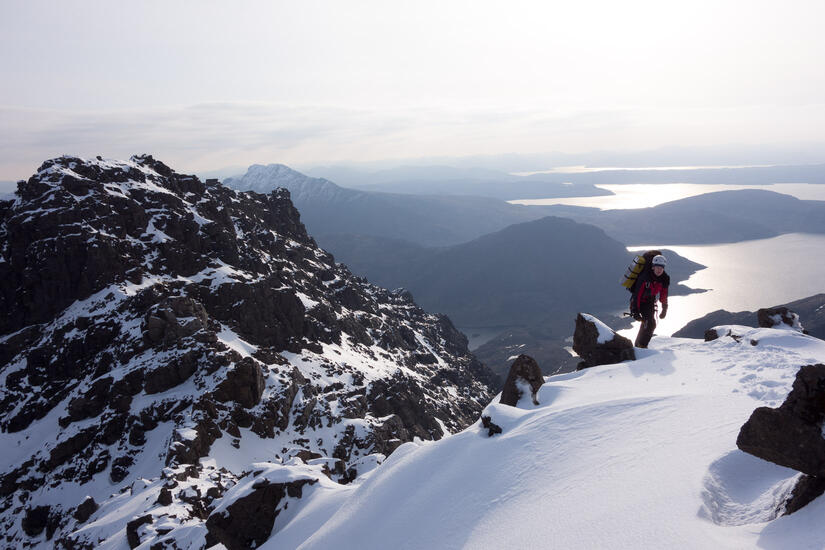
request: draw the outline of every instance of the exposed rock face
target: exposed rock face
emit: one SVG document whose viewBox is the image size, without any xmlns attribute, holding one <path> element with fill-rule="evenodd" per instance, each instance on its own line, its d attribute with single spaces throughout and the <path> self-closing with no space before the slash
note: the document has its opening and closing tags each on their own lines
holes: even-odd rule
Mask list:
<svg viewBox="0 0 825 550">
<path fill-rule="evenodd" d="M 87 497 L 77 508 L 74 513 L 73 516 L 79 523 L 83 523 L 87 521 L 92 514 L 98 509 L 98 505 L 92 497 Z"/>
<path fill-rule="evenodd" d="M 139 531 L 142 525 L 154 523 L 152 515 L 148 514 L 128 522 L 126 527 L 127 539 L 130 549 L 137 548 L 142 542 Z"/>
<path fill-rule="evenodd" d="M 793 505 L 787 508 L 792 511 L 801 507 L 800 502 L 812 500 L 816 495 L 811 494 L 812 490 L 825 489 L 825 483 L 819 481 L 825 477 L 825 440 L 822 434 L 822 427 L 825 420 L 825 364 L 803 366 L 798 372 L 791 391 L 781 406 L 775 409 L 764 407 L 757 408 L 741 429 L 737 439 L 737 446 L 742 450 L 765 460 L 801 471 L 816 480 L 802 478 L 792 497 Z"/>
<path fill-rule="evenodd" d="M 799 319 L 799 315 L 785 307 L 777 307 L 775 308 L 765 308 L 757 310 L 757 318 L 759 327 L 771 328 L 779 326 L 786 326 L 804 333 L 804 330 Z"/>
<path fill-rule="evenodd" d="M 236 364 L 235 368 L 227 373 L 226 378 L 215 390 L 215 398 L 221 402 L 234 402 L 247 409 L 251 409 L 260 402 L 265 388 L 265 381 L 260 364 L 250 357 L 246 357 Z"/>
<path fill-rule="evenodd" d="M 799 510 L 820 496 L 825 492 L 825 477 L 819 477 L 804 475 L 797 481 L 788 499 L 784 504 L 784 511 L 783 515 L 789 515 Z"/>
<path fill-rule="evenodd" d="M 500 403 L 511 406 L 515 406 L 523 396 L 524 391 L 529 387 L 532 403 L 538 405 L 537 393 L 545 381 L 538 363 L 531 357 L 523 354 L 518 356 L 511 366 L 509 373 L 503 388 Z"/>
<path fill-rule="evenodd" d="M 446 317 L 425 313 L 405 293 L 383 290 L 353 275 L 310 239 L 285 189 L 265 195 L 238 193 L 216 183 L 178 174 L 148 155 L 126 161 L 86 160 L 67 156 L 47 161 L 28 181 L 20 182 L 14 200 L 0 201 L 0 372 L 6 384 L 0 398 L 0 430 L 17 435 L 15 459 L 0 457 L 0 528 L 5 546 L 19 546 L 43 526 L 66 546 L 85 549 L 98 545 L 87 497 L 106 514 L 115 506 L 110 483 L 132 488 L 136 471 L 166 486 L 140 501 L 131 519 L 143 519 L 128 531 L 151 545 L 174 536 L 174 523 L 159 510 L 174 503 L 183 506 L 193 518 L 204 520 L 219 502 L 225 487 L 242 474 L 215 467 L 208 472 L 200 460 L 216 445 L 244 460 L 244 439 L 262 439 L 274 461 L 314 455 L 342 463 L 330 474 L 337 481 L 352 480 L 365 456 L 380 453 L 374 463 L 411 438 L 435 439 L 473 423 L 490 397 L 493 375 L 468 352 L 466 341 Z M 48 488 L 76 482 L 85 491 L 65 507 L 50 502 Z"/>
<path fill-rule="evenodd" d="M 258 547 L 268 539 L 271 533 L 275 519 L 281 510 L 281 502 L 286 496 L 300 498 L 305 485 L 315 483 L 314 480 L 303 479 L 285 483 L 272 483 L 262 478 L 261 483 L 255 484 L 249 494 L 237 499 L 224 510 L 210 515 L 206 522 L 208 533 L 229 550 L 244 550 Z"/>
<path fill-rule="evenodd" d="M 576 320 L 573 342 L 573 349 L 582 359 L 576 370 L 600 365 L 617 363 L 627 360 L 635 360 L 635 353 L 633 343 L 628 339 L 619 335 L 591 316 L 579 313 Z"/>
</svg>

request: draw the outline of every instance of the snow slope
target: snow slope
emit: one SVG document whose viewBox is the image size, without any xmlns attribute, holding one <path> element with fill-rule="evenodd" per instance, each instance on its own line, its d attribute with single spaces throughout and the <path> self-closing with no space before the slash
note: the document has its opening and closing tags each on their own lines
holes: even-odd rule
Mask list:
<svg viewBox="0 0 825 550">
<path fill-rule="evenodd" d="M 637 350 L 638 360 L 549 377 L 539 393 L 540 406 L 523 399 L 516 408 L 500 405 L 497 398 L 485 410 L 504 433 L 489 438 L 480 423 L 439 441 L 406 443 L 369 475 L 340 490 L 320 489 L 304 498 L 300 509 L 276 520 L 275 533 L 262 548 L 357 548 L 361 549 L 476 548 L 823 548 L 825 544 L 825 499 L 818 499 L 794 515 L 777 518 L 777 510 L 792 487 L 798 473 L 742 453 L 734 445 L 739 429 L 756 406 L 777 406 L 785 399 L 799 366 L 825 361 L 825 342 L 793 331 L 732 326 L 740 341 L 726 337 L 710 342 L 656 336 L 649 350 Z"/>
</svg>

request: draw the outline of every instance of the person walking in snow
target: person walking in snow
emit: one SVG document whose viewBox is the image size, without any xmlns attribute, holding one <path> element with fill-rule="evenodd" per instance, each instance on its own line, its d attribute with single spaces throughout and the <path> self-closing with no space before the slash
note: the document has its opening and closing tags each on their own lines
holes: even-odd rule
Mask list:
<svg viewBox="0 0 825 550">
<path fill-rule="evenodd" d="M 663 255 L 657 255 L 651 260 L 651 270 L 644 270 L 636 284 L 631 300 L 631 313 L 636 320 L 643 321 L 635 341 L 635 347 L 646 348 L 653 335 L 656 325 L 656 309 L 657 299 L 663 305 L 658 318 L 665 319 L 667 312 L 668 304 L 667 300 L 670 277 L 665 271 L 666 259 Z"/>
</svg>

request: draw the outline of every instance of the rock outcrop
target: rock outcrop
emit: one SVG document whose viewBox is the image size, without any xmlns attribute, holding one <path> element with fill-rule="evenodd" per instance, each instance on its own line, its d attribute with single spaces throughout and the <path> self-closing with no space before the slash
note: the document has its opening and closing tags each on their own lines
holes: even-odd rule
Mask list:
<svg viewBox="0 0 825 550">
<path fill-rule="evenodd" d="M 761 328 L 765 328 L 796 331 L 807 335 L 808 331 L 803 328 L 797 314 L 785 307 L 778 307 L 774 308 L 763 308 L 758 311 L 758 323 Z M 745 342 L 755 346 L 759 344 L 759 330 L 751 330 L 746 326 L 734 324 L 714 326 L 704 331 L 704 338 L 706 342 L 725 337 L 729 337 L 737 342 Z M 749 337 L 745 338 L 745 333 L 750 333 Z"/>
<path fill-rule="evenodd" d="M 493 422 L 491 417 L 488 415 L 483 415 L 481 418 L 481 422 L 483 427 L 488 430 L 488 437 L 491 437 L 497 434 L 499 434 L 503 431 L 501 427 Z"/>
<path fill-rule="evenodd" d="M 785 324 L 794 326 L 792 314 L 797 314 L 806 334 L 825 340 L 825 298 L 825 294 L 819 294 L 770 308 L 766 308 L 759 311 L 780 310 L 780 319 L 782 308 L 789 310 L 790 316 Z M 673 334 L 674 337 L 697 338 L 702 338 L 706 330 L 710 327 L 725 325 L 762 326 L 773 326 L 760 323 L 758 312 L 749 311 L 735 312 L 730 312 L 723 310 L 718 310 L 708 314 L 701 318 L 692 321 Z"/>
<path fill-rule="evenodd" d="M 771 328 L 785 326 L 801 332 L 806 333 L 800 322 L 799 315 L 785 307 L 777 307 L 773 308 L 762 308 L 757 311 L 758 327 Z"/>
<path fill-rule="evenodd" d="M 90 548 L 115 535 L 94 521 L 119 509 L 111 483 L 134 495 L 133 516 L 123 517 L 118 536 L 128 531 L 131 543 L 154 545 L 173 538 L 184 517 L 163 512 L 166 506 L 181 506 L 201 528 L 226 488 L 242 476 L 246 441 L 256 441 L 272 461 L 287 462 L 298 456 L 318 456 L 334 465 L 329 474 L 335 481 L 350 482 L 366 464 L 377 464 L 402 443 L 413 438 L 436 439 L 474 423 L 491 394 L 493 375 L 469 353 L 466 341 L 446 317 L 425 313 L 407 293 L 387 291 L 351 274 L 308 235 L 285 189 L 265 195 L 235 192 L 214 181 L 178 174 L 150 156 L 137 156 L 128 161 L 62 157 L 45 162 L 31 179 L 19 182 L 14 199 L 0 201 L 0 370 L 5 385 L 0 400 L 0 427 L 16 447 L 15 455 L 0 459 L 0 532 L 4 546 L 20 546 L 44 532 L 67 547 Z M 50 500 L 49 491 L 66 483 L 82 487 L 75 502 Z M 206 467 L 201 460 L 217 446 L 233 465 Z"/>
<path fill-rule="evenodd" d="M 576 370 L 600 365 L 617 363 L 627 360 L 635 360 L 635 352 L 633 344 L 630 340 L 618 334 L 603 323 L 591 315 L 579 313 L 576 319 L 573 340 L 573 349 L 582 359 Z"/>
<path fill-rule="evenodd" d="M 761 407 L 754 410 L 747 422 L 741 428 L 736 443 L 740 450 L 779 465 L 798 470 L 806 474 L 799 481 L 786 511 L 792 512 L 825 491 L 825 440 L 822 434 L 822 428 L 825 421 L 825 364 L 803 366 L 798 372 L 791 391 L 785 401 L 777 408 Z"/>
<path fill-rule="evenodd" d="M 754 346 L 758 345 L 758 340 L 754 338 L 746 338 L 745 334 L 752 332 L 745 327 L 737 325 L 725 325 L 721 326 L 716 326 L 705 331 L 704 336 L 704 341 L 709 342 L 725 337 L 729 337 L 735 341 L 740 343 L 744 341 Z"/>
<path fill-rule="evenodd" d="M 503 386 L 500 403 L 507 405 L 515 406 L 527 391 L 529 392 L 533 404 L 538 405 L 537 393 L 545 381 L 538 363 L 532 357 L 522 354 L 517 357 L 511 366 L 508 376 Z"/>
<path fill-rule="evenodd" d="M 210 537 L 224 545 L 229 550 L 245 550 L 258 547 L 268 539 L 271 533 L 275 519 L 283 508 L 282 500 L 288 497 L 301 498 L 304 486 L 314 484 L 316 480 L 302 479 L 284 483 L 272 483 L 262 478 L 259 483 L 254 483 L 248 494 L 236 499 L 224 509 L 212 513 L 205 522 Z"/>
</svg>

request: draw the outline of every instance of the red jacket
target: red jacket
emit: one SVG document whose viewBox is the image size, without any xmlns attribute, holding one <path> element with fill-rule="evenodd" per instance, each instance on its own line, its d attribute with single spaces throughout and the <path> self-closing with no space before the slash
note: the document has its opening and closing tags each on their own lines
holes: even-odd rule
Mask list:
<svg viewBox="0 0 825 550">
<path fill-rule="evenodd" d="M 639 311 L 643 303 L 655 303 L 657 298 L 666 308 L 670 279 L 668 274 L 663 272 L 661 276 L 657 277 L 651 270 L 642 275 L 636 286 L 635 296 L 634 296 L 636 307 Z"/>
</svg>

